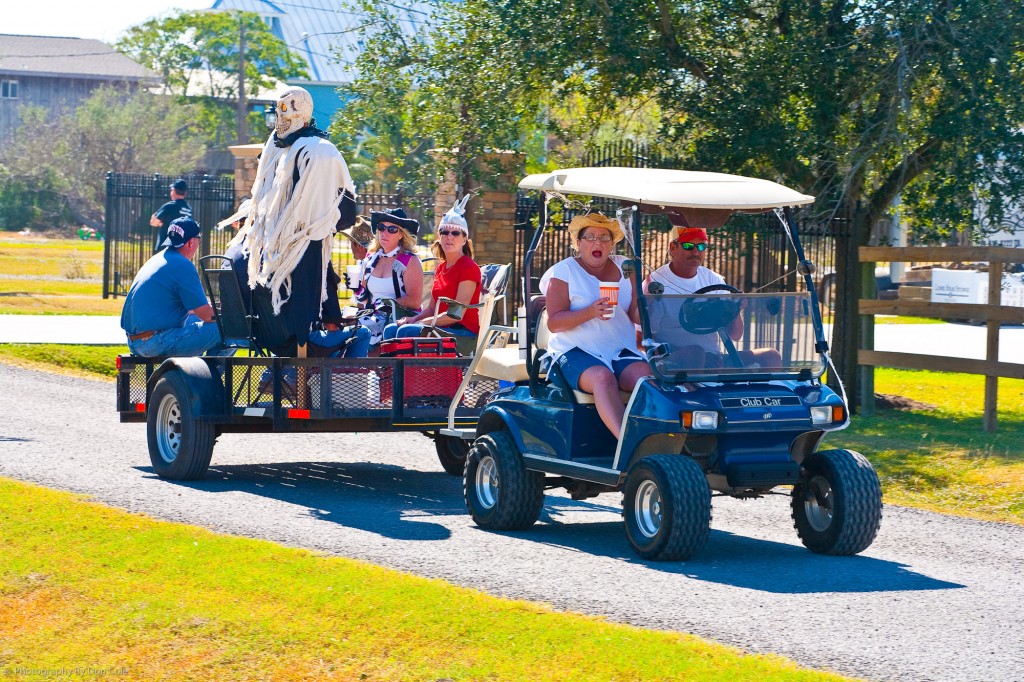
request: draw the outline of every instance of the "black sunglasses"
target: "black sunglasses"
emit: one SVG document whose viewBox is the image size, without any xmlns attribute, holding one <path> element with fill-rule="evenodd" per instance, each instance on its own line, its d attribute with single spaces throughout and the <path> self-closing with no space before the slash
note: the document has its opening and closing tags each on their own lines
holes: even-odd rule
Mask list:
<svg viewBox="0 0 1024 682">
<path fill-rule="evenodd" d="M 438 231 L 439 236 L 446 236 L 459 235 L 463 234 L 461 230 L 453 229 L 443 229 Z"/>
<path fill-rule="evenodd" d="M 402 228 L 396 225 L 389 224 L 379 226 L 379 231 L 385 231 L 391 234 L 395 234 L 399 233 Z"/>
</svg>

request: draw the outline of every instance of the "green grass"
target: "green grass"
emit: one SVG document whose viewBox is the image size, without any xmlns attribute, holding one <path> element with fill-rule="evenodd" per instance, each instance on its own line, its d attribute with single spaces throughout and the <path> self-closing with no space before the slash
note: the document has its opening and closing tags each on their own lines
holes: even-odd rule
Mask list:
<svg viewBox="0 0 1024 682">
<path fill-rule="evenodd" d="M 65 370 L 73 374 L 84 374 L 98 378 L 115 378 L 117 373 L 116 366 L 116 356 L 129 353 L 127 346 L 76 346 L 52 344 L 0 344 L 0 360 L 32 368 Z"/>
<path fill-rule="evenodd" d="M 910 411 L 880 410 L 874 417 L 855 417 L 850 428 L 829 437 L 828 445 L 840 445 L 860 451 L 875 465 L 881 479 L 886 502 L 983 519 L 1024 525 L 1024 407 L 1024 380 L 1001 378 L 998 385 L 997 433 L 983 432 L 984 376 L 892 369 L 877 369 L 875 392 L 906 397 L 935 407 Z"/>
<path fill-rule="evenodd" d="M 633 680 L 840 680 L 837 676 L 801 669 L 779 656 L 749 656 L 690 636 L 611 624 L 597 618 L 558 613 L 543 606 L 491 597 L 478 592 L 345 559 L 327 557 L 262 541 L 218 535 L 196 527 L 160 522 L 86 501 L 81 497 L 0 478 L 0 500 L 5 528 L 0 537 L 0 663 L 5 668 L 106 670 L 113 679 L 280 680 L 526 681 Z"/>
<path fill-rule="evenodd" d="M 35 237 L 21 237 L 15 234 L 5 234 L 0 240 L 0 314 L 72 314 L 115 315 L 120 313 L 123 299 L 102 299 L 102 279 L 103 243 L 69 239 L 46 239 Z"/>
</svg>

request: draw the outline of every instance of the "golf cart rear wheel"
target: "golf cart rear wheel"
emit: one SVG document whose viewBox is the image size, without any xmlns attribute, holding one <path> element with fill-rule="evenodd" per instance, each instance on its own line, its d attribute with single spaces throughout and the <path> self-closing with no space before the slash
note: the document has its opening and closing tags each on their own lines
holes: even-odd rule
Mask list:
<svg viewBox="0 0 1024 682">
<path fill-rule="evenodd" d="M 476 524 L 487 530 L 514 530 L 527 528 L 537 521 L 543 506 L 544 492 L 542 474 L 527 470 L 513 438 L 508 432 L 496 432 L 478 437 L 469 450 L 464 474 L 464 497 L 471 516 Z"/>
<path fill-rule="evenodd" d="M 457 437 L 438 435 L 435 439 L 435 447 L 438 458 L 444 470 L 449 474 L 455 476 L 463 476 L 465 464 L 469 448 L 469 442 Z"/>
<path fill-rule="evenodd" d="M 704 545 L 710 532 L 711 512 L 711 493 L 704 474 L 699 465 L 688 457 L 679 455 L 656 455 L 639 460 L 630 467 L 624 493 L 624 514 L 627 539 L 637 554 L 643 558 L 662 561 L 675 561 L 689 559 Z"/>
<path fill-rule="evenodd" d="M 213 425 L 197 420 L 197 415 L 193 414 L 187 382 L 179 371 L 171 371 L 162 376 L 156 384 L 151 395 L 147 412 L 147 437 L 151 463 L 156 474 L 162 478 L 174 480 L 198 480 L 204 476 L 208 468 L 216 438 L 216 432 Z"/>
<path fill-rule="evenodd" d="M 813 552 L 836 555 L 850 555 L 860 553 L 872 543 L 879 528 L 882 514 L 882 500 L 879 480 L 871 464 L 859 453 L 848 450 L 830 450 L 813 453 L 803 462 L 801 479 L 794 487 L 792 498 L 792 514 L 797 532 L 804 545 Z"/>
</svg>

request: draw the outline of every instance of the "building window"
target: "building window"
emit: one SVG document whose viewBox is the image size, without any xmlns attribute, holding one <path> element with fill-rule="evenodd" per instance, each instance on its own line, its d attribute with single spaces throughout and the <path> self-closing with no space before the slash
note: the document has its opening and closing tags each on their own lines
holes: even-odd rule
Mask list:
<svg viewBox="0 0 1024 682">
<path fill-rule="evenodd" d="M 2 80 L 0 83 L 0 98 L 5 99 L 18 99 L 18 80 Z"/>
</svg>

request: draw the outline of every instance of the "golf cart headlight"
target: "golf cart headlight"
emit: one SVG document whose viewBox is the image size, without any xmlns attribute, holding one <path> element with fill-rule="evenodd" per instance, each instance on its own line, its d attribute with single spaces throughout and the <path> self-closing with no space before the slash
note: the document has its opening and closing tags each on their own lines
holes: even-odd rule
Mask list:
<svg viewBox="0 0 1024 682">
<path fill-rule="evenodd" d="M 810 408 L 811 424 L 829 424 L 832 420 L 832 406 L 816 406 Z"/>
<path fill-rule="evenodd" d="M 715 411 L 694 411 L 692 412 L 681 412 L 681 418 L 682 426 L 688 429 L 713 430 L 718 428 L 718 413 Z"/>
</svg>

